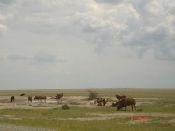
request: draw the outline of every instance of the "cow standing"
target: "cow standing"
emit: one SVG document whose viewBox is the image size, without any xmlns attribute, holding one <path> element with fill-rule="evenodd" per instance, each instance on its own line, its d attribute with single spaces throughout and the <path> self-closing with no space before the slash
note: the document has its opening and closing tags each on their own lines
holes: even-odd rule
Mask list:
<svg viewBox="0 0 175 131">
<path fill-rule="evenodd" d="M 10 101 L 13 102 L 15 101 L 15 97 L 13 96 L 11 96 Z"/>
<path fill-rule="evenodd" d="M 118 110 L 119 110 L 124 107 L 125 107 L 125 111 L 126 111 L 126 107 L 129 106 L 133 107 L 132 108 L 132 111 L 134 107 L 136 111 L 136 105 L 135 107 L 136 103 L 136 102 L 134 98 L 124 98 L 122 99 L 116 103 L 117 109 Z"/>
<path fill-rule="evenodd" d="M 32 103 L 32 96 L 28 96 L 28 104 L 29 102 Z"/>
<path fill-rule="evenodd" d="M 56 98 L 58 105 L 60 100 L 62 102 L 63 93 L 60 93 L 56 94 L 55 100 Z"/>
<path fill-rule="evenodd" d="M 35 96 L 34 98 L 35 102 L 37 100 L 41 102 L 43 101 L 41 100 L 44 100 L 46 104 L 46 101 L 47 97 L 45 96 Z"/>
<path fill-rule="evenodd" d="M 117 94 L 116 97 L 120 102 L 121 99 L 125 99 L 127 97 L 125 95 L 121 95 L 121 96 Z"/>
</svg>

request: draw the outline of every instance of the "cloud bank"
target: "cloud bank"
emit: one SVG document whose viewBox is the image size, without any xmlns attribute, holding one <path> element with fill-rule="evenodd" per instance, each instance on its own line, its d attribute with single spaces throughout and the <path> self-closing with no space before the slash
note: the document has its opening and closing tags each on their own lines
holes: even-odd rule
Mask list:
<svg viewBox="0 0 175 131">
<path fill-rule="evenodd" d="M 101 52 L 105 48 L 114 45 L 120 44 L 137 52 L 139 56 L 143 56 L 145 52 L 149 50 L 153 50 L 155 57 L 159 59 L 171 60 L 175 60 L 175 54 L 173 53 L 175 50 L 175 44 L 174 40 L 175 30 L 175 3 L 173 0 L 169 0 L 166 2 L 163 0 L 107 0 L 77 0 L 73 1 L 65 0 L 53 0 L 49 1 L 45 0 L 37 0 L 39 1 L 31 0 L 18 0 L 14 1 L 6 0 L 1 0 L 0 5 L 5 13 L 0 14 L 0 32 L 1 34 L 8 29 L 7 25 L 8 21 L 4 19 L 9 19 L 9 15 L 11 12 L 11 20 L 13 16 L 14 21 L 12 21 L 15 26 L 20 26 L 19 28 L 37 33 L 44 33 L 48 34 L 53 33 L 68 33 L 76 35 L 82 37 L 82 39 L 87 40 L 95 44 L 95 48 L 97 52 Z"/>
<path fill-rule="evenodd" d="M 150 67 L 153 72 L 157 65 L 163 65 L 156 73 L 160 75 L 162 81 L 163 77 L 162 73 L 169 72 L 172 68 L 172 64 L 175 60 L 175 0 L 91 0 L 9 0 L 0 0 L 0 61 L 3 66 L 2 66 L 1 70 L 5 70 L 5 67 L 12 67 L 6 65 L 15 65 L 14 62 L 23 65 L 20 70 L 25 70 L 25 64 L 30 64 L 26 67 L 34 69 L 36 65 L 47 65 L 47 70 L 54 72 L 61 73 L 60 77 L 66 75 L 63 81 L 69 76 L 76 78 L 75 76 L 82 78 L 83 75 L 87 73 L 88 78 L 94 77 L 89 72 L 99 70 L 92 66 L 94 63 L 100 66 L 105 66 L 98 69 L 102 71 L 105 70 L 108 78 L 122 77 L 121 69 L 129 79 L 131 68 L 122 65 L 127 65 L 131 62 L 130 59 L 136 59 L 134 69 L 138 69 L 137 64 L 140 64 L 138 58 L 146 64 L 151 61 L 155 64 Z M 106 79 L 104 78 L 100 78 L 102 74 L 99 72 L 95 79 Z M 143 76 L 146 74 L 140 67 Z M 162 63 L 157 64 L 156 61 L 162 61 Z M 90 83 L 94 85 L 93 79 Z M 144 68 L 145 66 L 141 64 L 140 66 Z M 83 84 L 85 78 L 81 81 Z M 165 63 L 170 65 L 164 66 Z M 108 71 L 109 67 L 112 69 Z M 118 76 L 115 75 L 120 72 Z M 122 79 L 124 82 L 124 76 Z M 114 81 L 110 83 L 115 83 Z"/>
</svg>

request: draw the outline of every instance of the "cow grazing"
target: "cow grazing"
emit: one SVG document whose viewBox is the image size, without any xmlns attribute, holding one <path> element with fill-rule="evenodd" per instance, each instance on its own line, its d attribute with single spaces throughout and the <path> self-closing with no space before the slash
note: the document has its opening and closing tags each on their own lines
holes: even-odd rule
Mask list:
<svg viewBox="0 0 175 131">
<path fill-rule="evenodd" d="M 118 95 L 115 95 L 118 100 L 121 101 L 119 100 L 123 99 L 127 97 L 125 95 L 121 95 L 121 96 L 117 94 Z"/>
<path fill-rule="evenodd" d="M 31 102 L 32 104 L 32 96 L 28 96 L 28 103 Z"/>
<path fill-rule="evenodd" d="M 129 106 L 133 107 L 132 108 L 132 111 L 134 107 L 136 111 L 136 105 L 135 107 L 136 103 L 136 102 L 134 98 L 124 98 L 122 99 L 116 103 L 117 109 L 118 110 L 119 110 L 124 107 L 125 107 L 125 111 L 126 111 L 126 107 Z"/>
<path fill-rule="evenodd" d="M 45 96 L 36 96 L 35 95 L 34 100 L 38 100 L 38 101 L 42 102 L 42 100 L 44 100 L 46 104 L 46 101 L 47 97 Z"/>
<path fill-rule="evenodd" d="M 15 101 L 15 97 L 13 96 L 11 96 L 10 101 L 13 102 Z"/>
</svg>

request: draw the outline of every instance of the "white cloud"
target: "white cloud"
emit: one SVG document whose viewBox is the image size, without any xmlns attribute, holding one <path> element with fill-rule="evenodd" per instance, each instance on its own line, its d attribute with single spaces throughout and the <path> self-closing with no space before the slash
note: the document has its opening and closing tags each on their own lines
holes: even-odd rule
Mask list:
<svg viewBox="0 0 175 131">
<path fill-rule="evenodd" d="M 1 44 L 0 53 L 1 71 L 6 74 L 5 68 L 11 76 L 18 74 L 11 69 L 15 68 L 17 72 L 25 74 L 26 68 L 29 69 L 28 74 L 32 79 L 34 75 L 29 72 L 35 68 L 34 72 L 31 72 L 40 76 L 45 71 L 52 73 L 49 74 L 59 78 L 66 83 L 70 79 L 70 84 L 87 83 L 96 84 L 96 80 L 98 81 L 97 85 L 102 85 L 100 82 L 106 85 L 116 85 L 116 77 L 119 83 L 125 83 L 125 78 L 127 78 L 129 84 L 132 84 L 132 79 L 137 84 L 138 79 L 144 83 L 144 76 L 147 76 L 148 81 L 154 82 L 152 81 L 160 75 L 162 80 L 164 78 L 162 74 L 166 74 L 167 78 L 174 77 L 172 69 L 173 69 L 175 58 L 175 1 L 173 0 L 93 0 L 14 0 L 13 2 L 10 0 L 0 0 L 0 35 L 4 34 L 0 39 Z M 154 78 L 147 72 L 147 65 L 154 74 Z M 135 80 L 132 75 L 136 72 L 137 75 Z M 156 67 L 160 65 L 164 65 L 158 69 Z M 139 56 L 139 60 L 134 56 Z M 154 63 L 150 66 L 148 65 L 152 62 Z M 171 85 L 175 84 L 171 80 Z M 5 79 L 2 73 L 1 77 Z M 139 63 L 140 59 L 143 63 Z M 142 77 L 139 77 L 141 73 Z M 9 73 L 11 71 L 14 73 Z"/>
<path fill-rule="evenodd" d="M 4 9 L 8 12 L 0 14 L 0 33 L 7 31 L 7 20 L 10 18 L 15 20 L 11 22 L 10 26 L 18 29 L 25 30 L 37 33 L 51 34 L 60 33 L 73 35 L 95 44 L 95 48 L 97 52 L 101 52 L 107 47 L 111 47 L 116 44 L 121 44 L 134 50 L 132 51 L 138 51 L 138 54 L 144 55 L 145 51 L 150 50 L 148 49 L 153 48 L 156 58 L 162 58 L 172 59 L 168 57 L 174 57 L 173 53 L 172 48 L 174 48 L 174 39 L 173 37 L 175 33 L 174 29 L 175 27 L 175 3 L 173 0 L 169 0 L 165 3 L 164 0 L 119 0 L 112 0 L 108 1 L 100 0 L 76 0 L 72 1 L 68 0 L 37 0 L 39 1 L 31 0 L 17 0 L 14 2 L 1 0 L 0 2 L 2 7 L 9 7 Z M 10 17 L 8 11 L 12 13 Z M 7 19 L 2 23 L 2 19 Z"/>
<path fill-rule="evenodd" d="M 7 27 L 5 25 L 1 24 L 0 25 L 0 35 L 5 33 L 7 31 Z"/>
<path fill-rule="evenodd" d="M 5 19 L 0 13 L 0 35 L 4 34 L 7 30 L 7 28 L 5 24 L 4 25 L 5 21 Z"/>
</svg>

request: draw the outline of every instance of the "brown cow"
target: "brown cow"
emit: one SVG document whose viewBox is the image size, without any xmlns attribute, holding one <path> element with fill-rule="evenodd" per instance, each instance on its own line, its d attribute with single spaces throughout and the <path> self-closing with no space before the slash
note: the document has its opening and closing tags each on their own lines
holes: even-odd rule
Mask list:
<svg viewBox="0 0 175 131">
<path fill-rule="evenodd" d="M 32 104 L 32 96 L 28 96 L 28 103 L 31 102 Z"/>
<path fill-rule="evenodd" d="M 108 101 L 103 98 L 97 98 L 95 102 L 93 103 L 96 104 L 98 105 L 96 106 L 105 106 L 107 102 Z"/>
<path fill-rule="evenodd" d="M 62 102 L 63 93 L 58 93 L 58 95 L 57 93 L 55 98 L 57 101 L 58 104 L 60 100 Z"/>
<path fill-rule="evenodd" d="M 121 101 L 119 100 L 123 99 L 127 97 L 125 95 L 121 95 L 121 96 L 117 94 L 115 95 L 118 100 Z"/>
<path fill-rule="evenodd" d="M 38 100 L 39 102 L 39 99 L 41 103 L 43 99 L 44 100 L 46 104 L 46 101 L 47 97 L 45 96 L 36 96 L 35 95 L 34 100 Z"/>
<path fill-rule="evenodd" d="M 126 111 L 126 107 L 129 106 L 131 106 L 133 111 L 133 107 L 134 107 L 136 111 L 136 105 L 135 107 L 136 103 L 136 102 L 134 98 L 124 98 L 122 99 L 116 103 L 117 107 L 117 110 L 119 110 L 124 107 L 125 107 L 125 111 Z"/>
<path fill-rule="evenodd" d="M 60 93 L 56 94 L 56 99 L 61 99 L 63 97 L 63 93 Z"/>
</svg>

